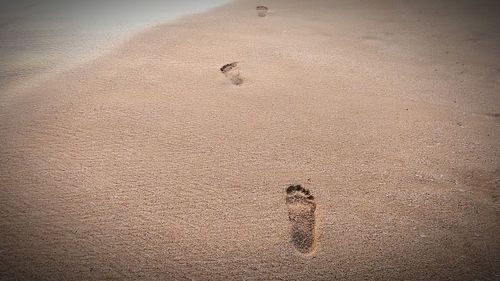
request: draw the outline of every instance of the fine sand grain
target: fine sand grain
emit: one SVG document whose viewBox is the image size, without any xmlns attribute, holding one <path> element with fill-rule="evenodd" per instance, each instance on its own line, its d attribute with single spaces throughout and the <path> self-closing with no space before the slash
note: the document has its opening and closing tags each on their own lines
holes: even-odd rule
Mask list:
<svg viewBox="0 0 500 281">
<path fill-rule="evenodd" d="M 278 0 L 274 1 L 236 1 L 216 9 L 145 30 L 110 53 L 39 83 L 1 90 L 0 101 L 0 280 L 472 280 L 498 280 L 500 276 L 500 184 L 500 63 L 499 8 L 495 1 Z M 266 5 L 266 17 L 259 16 L 255 7 Z M 236 61 L 235 67 L 220 69 Z"/>
</svg>

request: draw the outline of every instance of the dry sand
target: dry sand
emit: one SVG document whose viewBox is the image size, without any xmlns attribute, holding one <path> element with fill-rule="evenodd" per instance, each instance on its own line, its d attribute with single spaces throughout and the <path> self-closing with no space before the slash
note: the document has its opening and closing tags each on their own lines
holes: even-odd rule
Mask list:
<svg viewBox="0 0 500 281">
<path fill-rule="evenodd" d="M 237 1 L 203 14 L 191 16 L 144 31 L 113 52 L 30 87 L 9 87 L 0 93 L 0 280 L 321 280 L 494 280 L 500 278 L 499 196 L 500 160 L 500 43 L 499 6 L 485 1 L 360 1 L 277 1 Z M 294 208 L 285 191 L 293 183 L 309 190 L 302 200 L 315 208 Z M 234 61 L 242 83 L 235 86 L 219 68 Z M 293 240 L 293 228 L 306 231 L 303 252 Z M 270 7 L 265 18 L 257 15 L 256 5 Z M 296 227 L 302 221 L 309 221 L 305 228 Z"/>
</svg>

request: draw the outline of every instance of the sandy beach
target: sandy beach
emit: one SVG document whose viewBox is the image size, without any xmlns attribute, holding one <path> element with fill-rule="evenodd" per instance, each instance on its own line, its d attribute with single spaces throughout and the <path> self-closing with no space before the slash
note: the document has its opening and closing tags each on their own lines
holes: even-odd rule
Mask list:
<svg viewBox="0 0 500 281">
<path fill-rule="evenodd" d="M 298 0 L 249 1 L 237 0 L 216 8 L 147 28 L 111 50 L 44 79 L 11 80 L 0 91 L 0 280 L 499 280 L 500 274 L 500 5 L 494 1 Z"/>
</svg>

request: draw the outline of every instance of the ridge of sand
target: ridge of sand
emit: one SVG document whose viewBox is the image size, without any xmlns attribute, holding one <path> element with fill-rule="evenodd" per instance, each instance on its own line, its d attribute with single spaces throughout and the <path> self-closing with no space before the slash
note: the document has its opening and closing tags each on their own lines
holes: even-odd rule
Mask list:
<svg viewBox="0 0 500 281">
<path fill-rule="evenodd" d="M 75 280 L 191 280 L 195 279 L 320 280 L 493 280 L 499 277 L 500 246 L 499 203 L 500 92 L 497 6 L 488 1 L 362 1 L 279 0 L 273 1 L 238 1 L 203 14 L 184 18 L 140 33 L 117 50 L 90 63 L 68 71 L 28 91 L 2 93 L 0 101 L 0 279 Z M 285 189 L 292 184 L 300 184 L 314 191 L 314 202 L 322 212 L 315 226 L 318 246 L 312 255 L 302 255 L 290 241 L 290 224 Z M 219 68 L 237 60 L 245 83 L 233 85 Z M 257 15 L 256 5 L 269 6 L 269 12 L 264 18 Z"/>
</svg>

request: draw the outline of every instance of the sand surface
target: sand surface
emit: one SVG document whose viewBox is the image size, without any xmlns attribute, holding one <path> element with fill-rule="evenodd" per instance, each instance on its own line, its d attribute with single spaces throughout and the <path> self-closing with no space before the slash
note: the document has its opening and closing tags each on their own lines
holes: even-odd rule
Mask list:
<svg viewBox="0 0 500 281">
<path fill-rule="evenodd" d="M 148 29 L 107 54 L 39 83 L 3 89 L 0 95 L 0 280 L 481 280 L 500 279 L 500 58 L 500 8 L 492 1 L 362 1 L 278 0 L 274 1 L 236 1 L 219 8 Z M 257 16 L 256 5 L 269 6 L 267 17 Z M 238 63 L 223 74 L 219 68 L 234 61 Z M 294 230 L 305 245 L 296 244 Z M 302 187 L 287 191 L 291 185 Z"/>
</svg>

